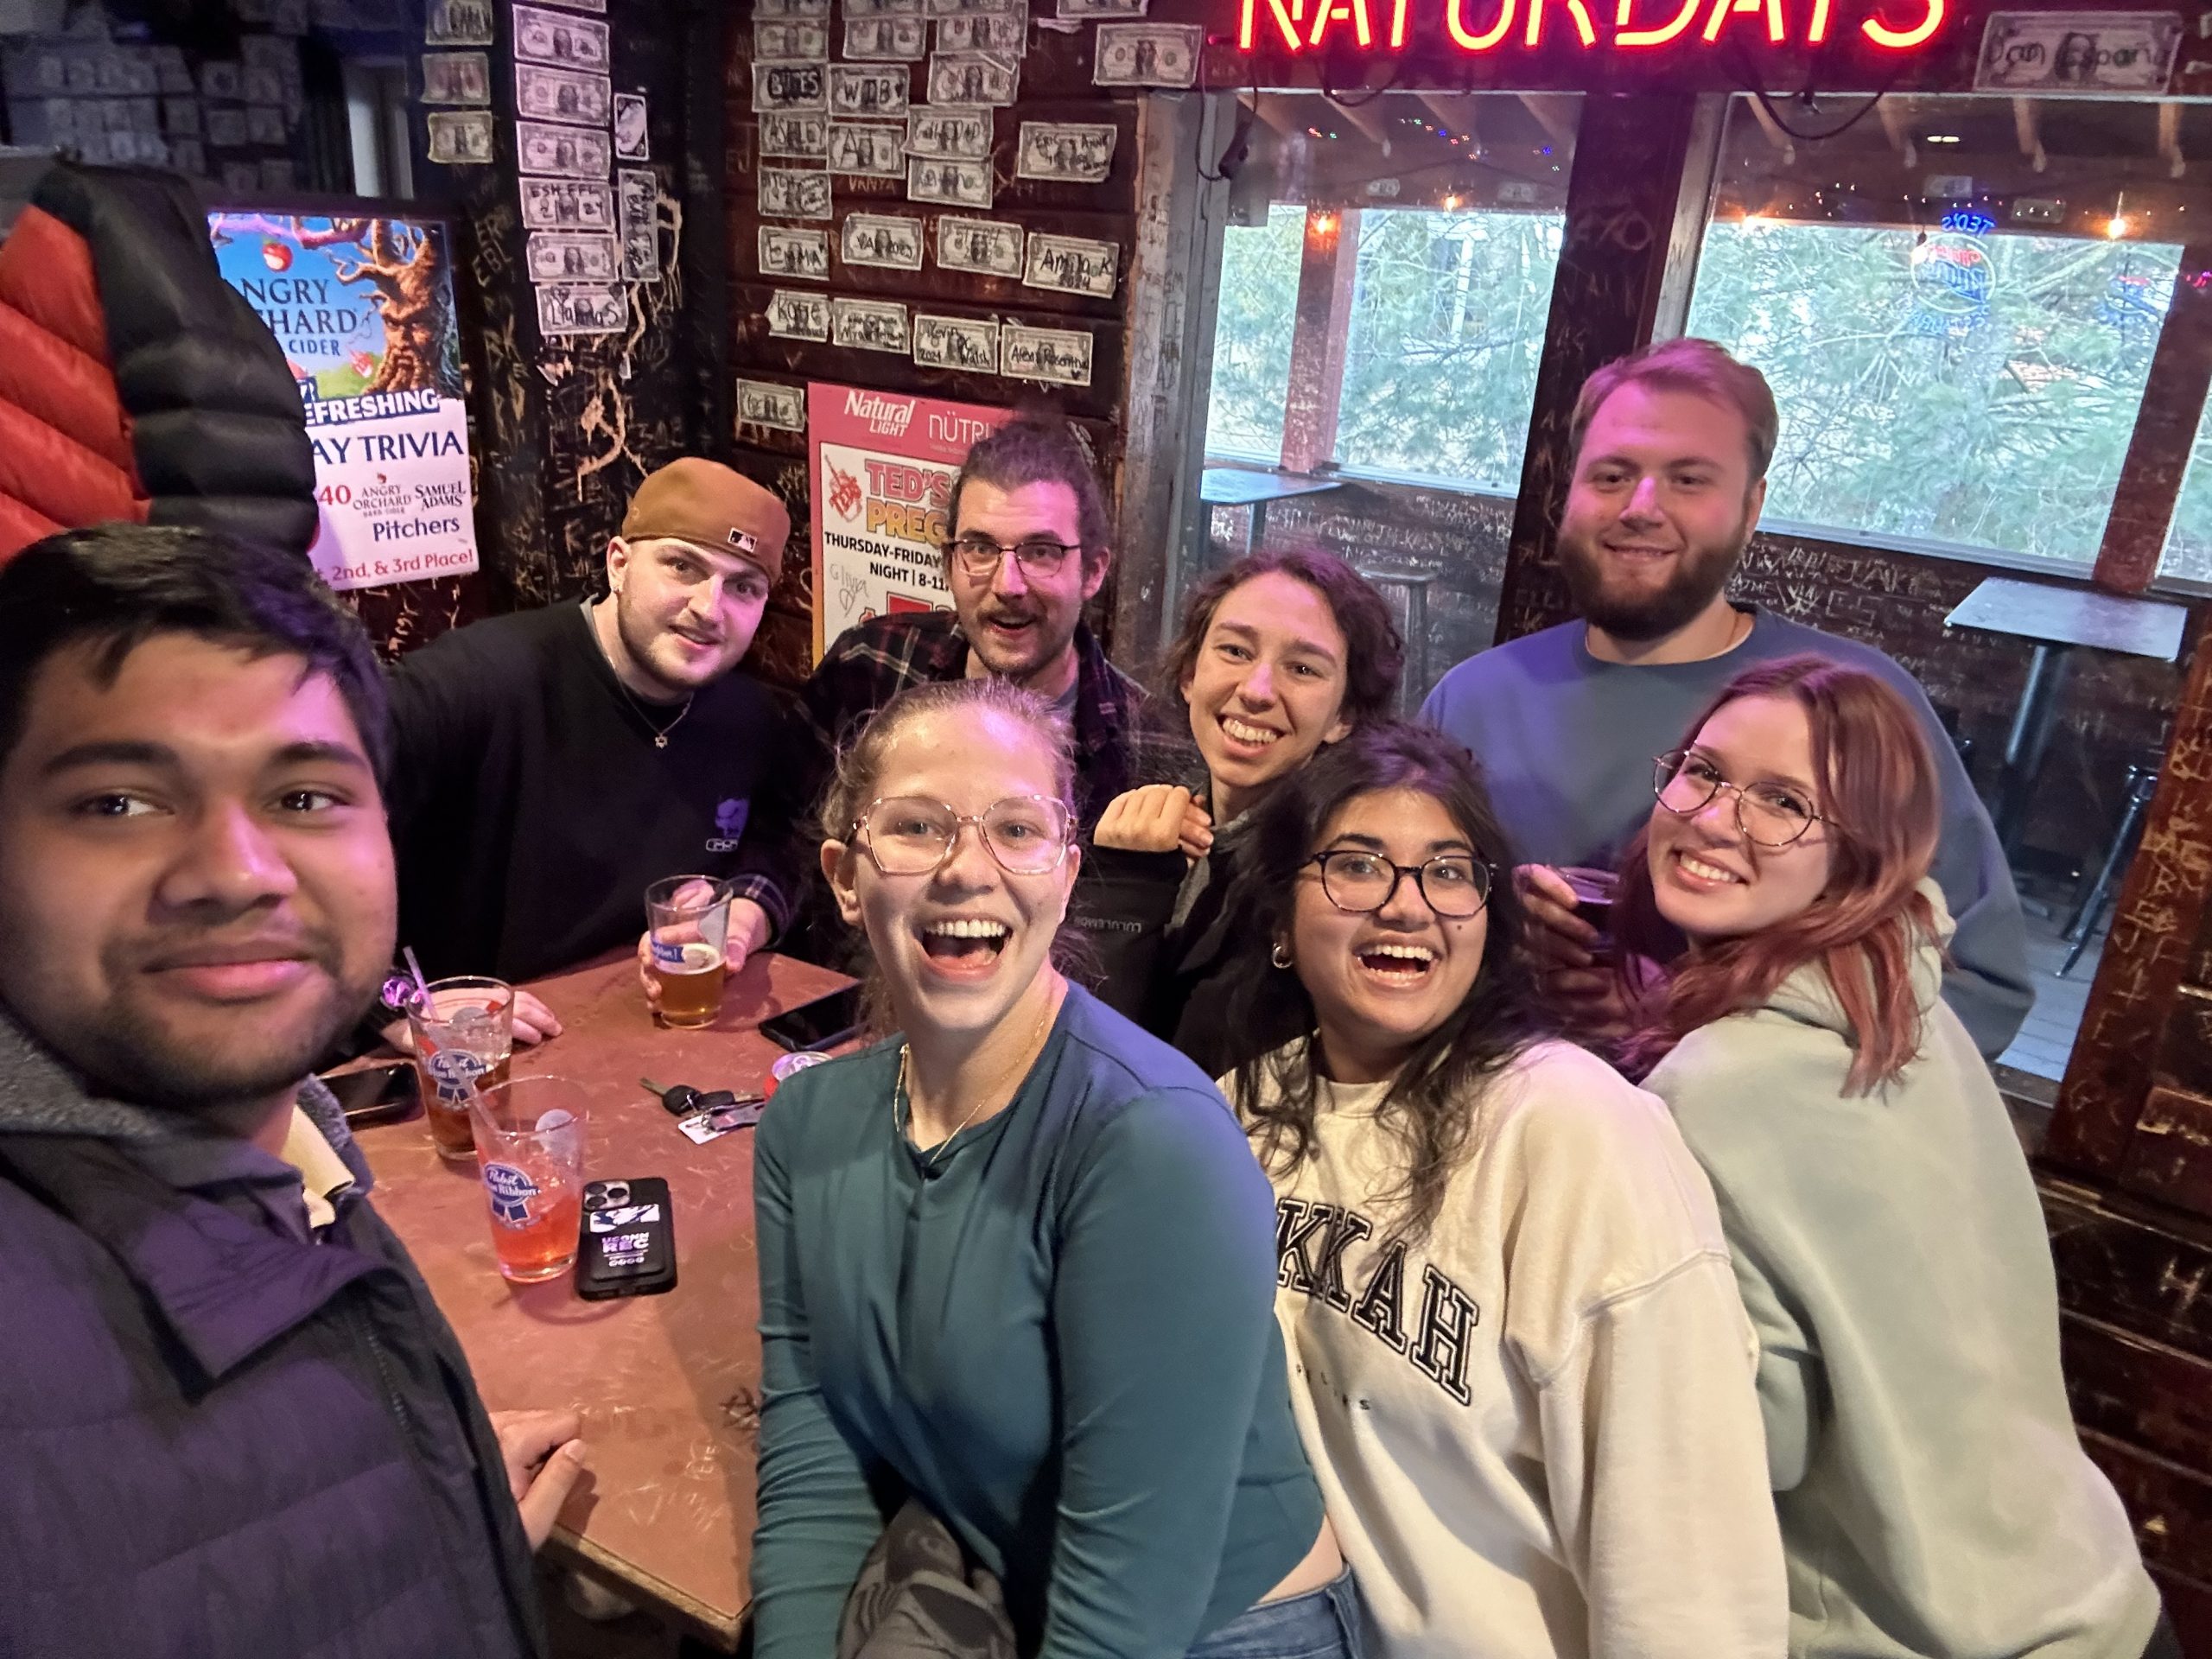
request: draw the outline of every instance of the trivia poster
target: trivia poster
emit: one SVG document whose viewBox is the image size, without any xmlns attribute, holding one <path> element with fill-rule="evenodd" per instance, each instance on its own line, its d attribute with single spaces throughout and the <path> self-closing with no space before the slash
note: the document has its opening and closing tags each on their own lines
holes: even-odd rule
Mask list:
<svg viewBox="0 0 2212 1659">
<path fill-rule="evenodd" d="M 319 528 L 309 556 L 333 589 L 365 588 L 474 571 L 478 567 L 458 333 L 446 226 L 435 221 L 381 218 L 305 218 L 251 213 L 212 213 L 208 224 L 222 276 L 245 297 L 279 342 L 301 393 L 315 464 Z"/>
<path fill-rule="evenodd" d="M 948 607 L 951 601 L 939 545 L 950 531 L 946 512 L 952 483 L 971 444 L 1011 419 L 1010 410 L 816 382 L 807 391 L 815 607 L 814 659 L 819 661 L 829 642 L 849 627 L 887 613 Z"/>
</svg>

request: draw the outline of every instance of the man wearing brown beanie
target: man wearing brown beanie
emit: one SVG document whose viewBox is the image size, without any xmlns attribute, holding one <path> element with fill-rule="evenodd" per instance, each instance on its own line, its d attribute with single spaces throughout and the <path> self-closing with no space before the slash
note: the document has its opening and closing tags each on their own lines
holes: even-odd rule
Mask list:
<svg viewBox="0 0 2212 1659">
<path fill-rule="evenodd" d="M 607 595 L 478 621 L 400 659 L 390 675 L 397 749 L 389 798 L 400 875 L 400 934 L 430 976 L 480 973 L 522 982 L 638 938 L 645 886 L 665 875 L 699 873 L 733 879 L 736 891 L 728 942 L 733 967 L 785 925 L 793 887 L 786 836 L 754 819 L 785 738 L 781 709 L 766 688 L 737 667 L 752 644 L 790 531 L 787 511 L 771 493 L 724 465 L 684 457 L 646 477 L 607 550 Z M 544 1009 L 526 1001 L 517 1005 L 517 1037 L 528 1041 L 558 1029 Z"/>
</svg>

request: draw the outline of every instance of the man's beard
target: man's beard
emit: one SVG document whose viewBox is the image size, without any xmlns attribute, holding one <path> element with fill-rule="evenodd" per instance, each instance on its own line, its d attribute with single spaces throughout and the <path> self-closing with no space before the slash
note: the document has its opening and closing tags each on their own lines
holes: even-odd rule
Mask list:
<svg viewBox="0 0 2212 1659">
<path fill-rule="evenodd" d="M 697 684 L 669 678 L 657 663 L 651 651 L 661 631 L 632 611 L 626 594 L 613 594 L 617 633 L 633 667 L 664 695 L 668 702 L 682 702 L 700 689 Z"/>
<path fill-rule="evenodd" d="M 178 1030 L 156 1009 L 119 995 L 96 1007 L 66 1010 L 48 1008 L 35 1024 L 19 1007 L 16 1015 L 43 1042 L 86 1076 L 96 1088 L 117 1099 L 191 1117 L 227 1131 L 243 1132 L 239 1114 L 257 1109 L 276 1092 L 296 1087 L 371 1007 L 389 957 L 370 955 L 348 979 L 338 941 L 321 935 L 302 941 L 326 975 L 324 996 L 273 1030 L 269 1016 L 234 1010 L 225 1034 L 236 1041 L 210 1041 L 205 1031 Z M 127 985 L 135 969 L 127 963 L 111 963 L 110 982 Z"/>
<path fill-rule="evenodd" d="M 1618 639 L 1643 644 L 1675 632 L 1706 610 L 1725 589 L 1748 543 L 1748 521 L 1728 545 L 1686 546 L 1665 582 L 1658 588 L 1618 594 L 1608 588 L 1604 551 L 1590 538 L 1561 535 L 1558 545 L 1560 565 L 1577 613 L 1590 625 Z"/>
<path fill-rule="evenodd" d="M 988 603 L 976 608 L 976 627 L 970 632 L 970 646 L 991 672 L 1020 680 L 1039 674 L 1060 663 L 1073 638 L 1073 619 L 1064 634 L 1050 638 L 1046 632 L 1054 620 L 1046 607 L 1002 607 Z M 1018 620 L 1028 623 L 1018 649 L 1021 654 L 1001 663 L 994 663 L 979 641 L 988 637 L 984 631 L 985 621 L 995 615 L 1002 620 Z M 1006 648 L 1000 645 L 995 651 L 1002 652 Z"/>
</svg>

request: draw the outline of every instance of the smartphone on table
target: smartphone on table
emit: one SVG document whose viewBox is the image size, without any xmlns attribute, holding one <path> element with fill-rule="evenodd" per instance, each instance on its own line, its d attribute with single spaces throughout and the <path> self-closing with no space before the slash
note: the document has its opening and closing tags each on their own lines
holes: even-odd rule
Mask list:
<svg viewBox="0 0 2212 1659">
<path fill-rule="evenodd" d="M 575 1281 L 579 1296 L 590 1300 L 658 1294 L 674 1288 L 677 1280 L 671 1198 L 666 1181 L 659 1177 L 588 1182 L 584 1190 Z"/>
<path fill-rule="evenodd" d="M 361 1067 L 321 1078 L 339 1101 L 349 1128 L 359 1128 L 404 1119 L 414 1114 L 421 1105 L 419 1073 L 410 1059 Z"/>
<path fill-rule="evenodd" d="M 763 1021 L 759 1030 L 787 1051 L 824 1050 L 858 1035 L 861 1016 L 861 988 L 857 984 L 793 1007 Z"/>
</svg>

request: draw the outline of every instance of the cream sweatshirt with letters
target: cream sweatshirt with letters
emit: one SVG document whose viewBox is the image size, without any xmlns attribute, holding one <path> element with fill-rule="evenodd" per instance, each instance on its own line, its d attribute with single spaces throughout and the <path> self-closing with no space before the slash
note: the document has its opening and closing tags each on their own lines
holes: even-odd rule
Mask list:
<svg viewBox="0 0 2212 1659">
<path fill-rule="evenodd" d="M 1281 1320 L 1293 1372 L 1293 1407 L 1334 1525 L 1371 1614 L 1381 1659 L 1779 1659 L 1788 1617 L 1782 1555 L 1754 1384 L 1758 1357 L 1709 1188 L 1662 1105 L 1580 1047 L 1544 1042 L 1522 1055 L 1483 1090 L 1474 1153 L 1455 1173 L 1440 1214 L 1425 1241 L 1382 1248 L 1402 1150 L 1373 1115 L 1386 1086 L 1324 1086 L 1315 1145 L 1296 1172 L 1276 1175 Z"/>
</svg>

